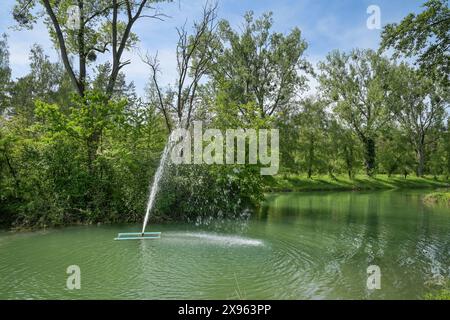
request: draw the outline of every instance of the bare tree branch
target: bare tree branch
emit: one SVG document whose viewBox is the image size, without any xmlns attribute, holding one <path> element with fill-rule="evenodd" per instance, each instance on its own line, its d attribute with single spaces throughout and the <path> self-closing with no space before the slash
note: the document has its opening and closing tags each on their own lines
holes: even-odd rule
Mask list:
<svg viewBox="0 0 450 320">
<path fill-rule="evenodd" d="M 171 130 L 170 110 L 174 111 L 176 118 L 176 122 L 188 128 L 195 109 L 197 92 L 202 78 L 207 72 L 212 56 L 210 46 L 215 37 L 215 30 L 217 26 L 216 20 L 217 16 L 217 3 L 213 5 L 205 5 L 202 18 L 200 22 L 195 22 L 193 34 L 189 34 L 186 28 L 186 24 L 176 29 L 178 34 L 178 40 L 176 50 L 177 67 L 178 77 L 175 90 L 174 103 L 164 103 L 165 100 L 156 76 L 159 65 L 156 55 L 153 59 L 147 55 L 143 60 L 151 68 L 152 74 L 152 79 L 156 89 L 161 110 L 165 116 L 167 127 Z M 166 97 L 171 99 L 171 96 Z"/>
</svg>

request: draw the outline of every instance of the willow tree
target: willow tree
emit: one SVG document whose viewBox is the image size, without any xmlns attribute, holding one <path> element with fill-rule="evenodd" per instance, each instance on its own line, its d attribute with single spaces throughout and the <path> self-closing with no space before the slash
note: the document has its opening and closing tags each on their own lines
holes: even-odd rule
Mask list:
<svg viewBox="0 0 450 320">
<path fill-rule="evenodd" d="M 376 137 L 379 130 L 389 118 L 389 113 L 387 107 L 387 102 L 389 74 L 389 62 L 372 50 L 360 50 L 356 49 L 349 53 L 342 53 L 338 51 L 334 51 L 328 54 L 324 62 L 319 63 L 320 74 L 319 79 L 322 92 L 333 106 L 335 112 L 344 123 L 352 128 L 364 146 L 364 161 L 366 172 L 369 176 L 373 175 L 376 165 Z"/>
<path fill-rule="evenodd" d="M 272 31 L 273 20 L 271 13 L 266 13 L 262 17 L 255 19 L 252 11 L 245 14 L 245 21 L 242 27 L 238 30 L 233 29 L 227 21 L 221 21 L 219 25 L 219 32 L 221 39 L 221 45 L 213 62 L 212 75 L 216 86 L 226 98 L 229 103 L 237 105 L 240 114 L 244 117 L 248 116 L 244 106 L 248 104 L 253 104 L 258 112 L 258 116 L 262 118 L 273 115 L 292 104 L 292 100 L 306 87 L 306 80 L 305 71 L 309 71 L 309 65 L 304 58 L 304 53 L 307 48 L 307 44 L 303 38 L 299 29 L 295 28 L 287 35 Z"/>
<path fill-rule="evenodd" d="M 317 101 L 310 99 L 306 99 L 301 105 L 301 112 L 294 118 L 297 125 L 298 133 L 298 139 L 299 151 L 298 155 L 307 173 L 307 177 L 311 179 L 314 171 L 318 169 L 321 163 L 325 161 L 321 159 L 324 155 L 325 138 L 327 126 L 327 116 L 324 109 L 324 105 L 321 101 Z"/>
<path fill-rule="evenodd" d="M 417 163 L 416 175 L 423 176 L 426 160 L 426 146 L 437 141 L 439 137 L 443 132 L 444 120 L 446 116 L 446 108 L 449 102 L 449 96 L 444 87 L 436 83 L 405 64 L 401 64 L 399 67 L 395 68 L 395 76 L 394 81 L 391 81 L 393 102 L 391 108 L 397 120 L 407 134 L 416 153 Z"/>
</svg>

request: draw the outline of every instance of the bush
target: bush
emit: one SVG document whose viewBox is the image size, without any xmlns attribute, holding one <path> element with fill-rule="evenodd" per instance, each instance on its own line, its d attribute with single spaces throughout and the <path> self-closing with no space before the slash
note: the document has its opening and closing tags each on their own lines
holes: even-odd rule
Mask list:
<svg viewBox="0 0 450 320">
<path fill-rule="evenodd" d="M 444 289 L 443 289 L 435 293 L 429 293 L 424 296 L 425 300 L 450 300 L 450 290 Z"/>
<path fill-rule="evenodd" d="M 200 223 L 216 218 L 234 218 L 247 214 L 258 206 L 263 197 L 261 180 L 258 167 L 231 165 L 169 165 L 166 170 L 159 194 L 156 207 L 156 215 L 169 214 L 174 218 Z"/>
<path fill-rule="evenodd" d="M 112 222 L 141 220 L 144 210 L 149 181 L 157 165 L 160 152 L 164 146 L 166 134 L 162 121 L 152 109 L 133 105 L 124 100 L 110 101 L 102 94 L 97 92 L 89 92 L 84 99 L 74 96 L 72 100 L 72 106 L 66 111 L 58 105 L 36 102 L 36 123 L 26 125 L 19 116 L 2 120 L 0 147 L 4 154 L 8 156 L 10 168 L 2 167 L 2 192 L 0 207 L 4 213 L 0 217 L 4 224 L 13 225 L 17 227 L 32 226 L 64 225 L 74 223 Z"/>
<path fill-rule="evenodd" d="M 446 206 L 450 207 L 450 192 L 435 192 L 427 195 L 423 198 L 424 203 L 431 205 L 439 205 Z"/>
</svg>

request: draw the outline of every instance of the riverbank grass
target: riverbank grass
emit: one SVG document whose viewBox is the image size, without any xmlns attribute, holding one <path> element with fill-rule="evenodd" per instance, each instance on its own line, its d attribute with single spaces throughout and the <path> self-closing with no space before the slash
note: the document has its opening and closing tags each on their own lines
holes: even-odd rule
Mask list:
<svg viewBox="0 0 450 320">
<path fill-rule="evenodd" d="M 424 203 L 431 205 L 439 205 L 446 206 L 450 207 L 450 191 L 444 191 L 440 192 L 434 192 L 427 195 L 423 198 Z"/>
<path fill-rule="evenodd" d="M 448 289 L 442 289 L 437 292 L 433 293 L 427 293 L 424 297 L 425 300 L 450 300 L 450 290 Z"/>
<path fill-rule="evenodd" d="M 389 177 L 386 175 L 377 175 L 370 177 L 363 175 L 356 175 L 352 180 L 345 175 L 339 175 L 334 178 L 327 176 L 314 176 L 310 178 L 298 175 L 285 175 L 281 174 L 276 176 L 267 178 L 265 188 L 265 192 L 282 192 L 321 191 L 335 191 L 372 190 L 395 189 L 414 189 L 437 188 L 446 188 L 450 186 L 450 181 L 444 177 L 416 177 L 410 176 L 405 179 L 403 176 L 397 175 Z"/>
</svg>

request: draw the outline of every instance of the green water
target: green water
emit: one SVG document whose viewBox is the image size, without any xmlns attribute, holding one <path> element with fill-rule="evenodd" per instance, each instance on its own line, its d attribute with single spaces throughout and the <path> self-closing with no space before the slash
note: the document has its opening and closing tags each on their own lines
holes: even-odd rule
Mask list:
<svg viewBox="0 0 450 320">
<path fill-rule="evenodd" d="M 365 299 L 422 298 L 425 293 L 439 289 L 449 277 L 450 257 L 450 210 L 443 208 L 428 208 L 420 201 L 424 193 L 416 191 L 387 191 L 366 193 L 314 193 L 270 195 L 259 214 L 237 222 L 225 222 L 211 221 L 207 224 L 178 224 L 150 225 L 150 231 L 163 231 L 161 240 L 131 241 L 112 241 L 118 232 L 134 232 L 139 230 L 140 225 L 74 227 L 25 233 L 0 232 L 0 298 L 7 299 L 101 299 L 231 299 L 235 298 L 250 299 Z M 79 265 L 81 272 L 81 290 L 66 289 L 66 268 L 70 265 Z M 381 268 L 381 290 L 367 290 L 367 267 L 374 264 Z"/>
</svg>

